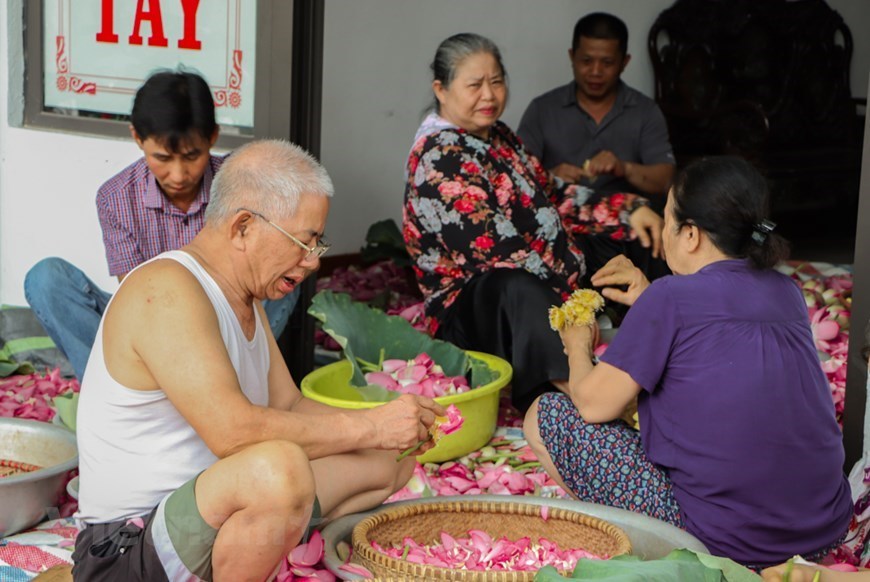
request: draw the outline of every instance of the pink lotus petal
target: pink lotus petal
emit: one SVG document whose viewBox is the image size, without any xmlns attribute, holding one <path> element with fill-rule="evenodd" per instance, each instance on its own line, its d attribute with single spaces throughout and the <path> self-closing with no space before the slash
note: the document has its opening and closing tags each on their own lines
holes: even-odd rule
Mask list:
<svg viewBox="0 0 870 582">
<path fill-rule="evenodd" d="M 466 478 L 459 477 L 453 476 L 449 476 L 444 479 L 448 483 L 457 491 L 461 494 L 465 493 L 474 486 L 475 486 L 475 482 Z"/>
<path fill-rule="evenodd" d="M 453 550 L 456 546 L 456 540 L 452 536 L 447 533 L 442 531 L 440 535 L 442 545 L 448 552 Z"/>
<path fill-rule="evenodd" d="M 458 408 L 453 403 L 446 408 L 447 416 L 447 422 L 441 423 L 439 427 L 440 432 L 445 436 L 453 433 L 457 431 L 462 427 L 464 420 Z"/>
<path fill-rule="evenodd" d="M 547 521 L 549 516 L 549 506 L 545 505 L 541 505 L 541 516 L 544 521 Z"/>
<path fill-rule="evenodd" d="M 365 568 L 356 564 L 351 563 L 347 563 L 340 566 L 337 568 L 341 571 L 360 576 L 367 578 L 374 578 L 373 574 Z"/>
<path fill-rule="evenodd" d="M 336 577 L 332 573 L 327 570 L 320 569 L 315 571 L 310 575 L 302 577 L 297 578 L 295 582 L 336 582 Z"/>
<path fill-rule="evenodd" d="M 293 576 L 290 572 L 290 565 L 287 559 L 281 560 L 277 574 L 277 580 L 282 580 Z"/>
<path fill-rule="evenodd" d="M 413 360 L 415 364 L 421 365 L 428 369 L 430 368 L 435 364 L 431 357 L 424 353 L 421 353 Z"/>
<path fill-rule="evenodd" d="M 365 374 L 365 378 L 368 383 L 381 386 L 389 390 L 398 391 L 401 386 L 391 375 L 384 372 L 370 372 Z"/>
<path fill-rule="evenodd" d="M 335 574 L 334 574 L 328 570 L 315 570 L 314 573 L 309 576 L 302 576 L 295 579 L 294 582 L 335 582 Z"/>
<path fill-rule="evenodd" d="M 827 341 L 835 339 L 840 331 L 840 326 L 835 321 L 825 320 L 826 321 L 821 321 L 814 326 L 815 336 L 818 340 Z"/>
<path fill-rule="evenodd" d="M 488 492 L 489 494 L 498 495 L 512 495 L 512 491 L 499 481 L 496 481 L 489 487 Z"/>
<path fill-rule="evenodd" d="M 470 536 L 472 545 L 478 550 L 483 551 L 490 547 L 492 543 L 492 539 L 489 534 L 481 530 L 469 530 L 469 536 Z"/>
<path fill-rule="evenodd" d="M 533 490 L 533 486 L 531 486 L 523 473 L 512 472 L 503 474 L 499 481 L 509 489 L 513 495 L 522 495 Z"/>
<path fill-rule="evenodd" d="M 397 371 L 402 370 L 408 366 L 408 362 L 404 360 L 394 359 L 388 359 L 383 362 L 382 368 L 384 372 L 388 373 L 392 373 Z"/>
<path fill-rule="evenodd" d="M 837 571 L 846 572 L 857 572 L 860 570 L 853 565 L 846 563 L 837 563 L 839 564 L 834 564 L 826 566 L 828 569 Z"/>
<path fill-rule="evenodd" d="M 434 487 L 435 492 L 440 496 L 452 496 L 459 495 L 462 494 L 451 486 L 446 484 L 441 484 Z"/>
<path fill-rule="evenodd" d="M 304 543 L 299 545 L 291 551 L 288 557 L 288 561 L 294 566 L 313 566 L 319 563 L 323 559 L 324 551 L 324 541 L 321 534 L 318 530 L 314 530 L 312 533 L 308 543 Z"/>
<path fill-rule="evenodd" d="M 419 382 L 426 376 L 428 369 L 422 365 L 409 365 L 403 370 L 397 371 L 396 376 L 397 380 L 411 380 L 414 382 Z"/>
</svg>

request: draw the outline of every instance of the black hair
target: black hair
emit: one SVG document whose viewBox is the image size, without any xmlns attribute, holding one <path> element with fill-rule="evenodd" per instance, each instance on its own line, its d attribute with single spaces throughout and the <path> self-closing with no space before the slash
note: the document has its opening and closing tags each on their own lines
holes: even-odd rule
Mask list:
<svg viewBox="0 0 870 582">
<path fill-rule="evenodd" d="M 767 184 L 760 172 L 744 159 L 734 156 L 714 156 L 695 161 L 678 173 L 673 186 L 673 215 L 678 229 L 688 225 L 696 225 L 708 235 L 715 246 L 727 256 L 735 258 L 748 258 L 756 268 L 770 268 L 788 257 L 788 243 L 780 236 L 772 231 L 775 224 L 768 219 L 769 193 Z"/>
<path fill-rule="evenodd" d="M 580 43 L 580 37 L 611 40 L 619 40 L 619 49 L 622 56 L 626 57 L 628 42 L 628 30 L 626 24 L 619 18 L 608 13 L 596 12 L 587 15 L 579 19 L 574 28 L 572 43 L 572 50 L 576 51 Z"/>
<path fill-rule="evenodd" d="M 506 80 L 507 74 L 502 59 L 500 51 L 497 46 L 492 40 L 474 33 L 460 33 L 449 37 L 440 43 L 436 51 L 435 57 L 430 66 L 433 73 L 433 79 L 441 82 L 442 86 L 446 89 L 454 79 L 459 65 L 464 59 L 474 54 L 483 53 L 493 55 L 501 71 L 502 75 Z M 440 104 L 436 98 L 432 107 L 436 112 L 440 112 Z"/>
<path fill-rule="evenodd" d="M 151 75 L 139 89 L 136 94 L 131 115 L 131 122 L 140 139 L 144 140 L 150 137 L 160 142 L 172 152 L 178 152 L 179 147 L 192 135 L 197 135 L 209 141 L 217 128 L 214 103 L 211 92 L 205 80 L 195 73 L 186 72 L 162 71 Z"/>
</svg>

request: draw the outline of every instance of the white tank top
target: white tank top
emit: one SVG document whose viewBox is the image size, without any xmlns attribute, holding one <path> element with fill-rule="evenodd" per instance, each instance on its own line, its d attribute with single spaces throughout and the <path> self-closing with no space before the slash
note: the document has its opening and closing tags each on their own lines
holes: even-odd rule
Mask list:
<svg viewBox="0 0 870 582">
<path fill-rule="evenodd" d="M 103 352 L 103 324 L 101 320 L 83 380 L 77 414 L 77 437 L 79 453 L 80 488 L 78 518 L 90 524 L 129 518 L 149 513 L 164 497 L 218 460 L 198 435 L 171 403 L 163 391 L 144 391 L 127 388 L 113 379 L 106 368 Z M 257 310 L 254 339 L 248 341 L 235 314 L 215 281 L 190 255 L 181 251 L 168 251 L 151 260 L 172 259 L 186 267 L 199 281 L 217 313 L 221 334 L 244 394 L 255 405 L 268 406 L 269 343 Z"/>
</svg>

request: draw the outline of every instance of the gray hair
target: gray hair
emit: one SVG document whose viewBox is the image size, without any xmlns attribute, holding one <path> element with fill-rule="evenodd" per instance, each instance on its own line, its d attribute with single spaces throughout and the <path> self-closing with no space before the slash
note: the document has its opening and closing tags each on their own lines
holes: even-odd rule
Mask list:
<svg viewBox="0 0 870 582">
<path fill-rule="evenodd" d="M 249 142 L 229 155 L 216 175 L 212 183 L 210 200 L 205 213 L 205 221 L 211 224 L 225 220 L 234 215 L 241 206 L 260 212 L 272 220 L 280 220 L 292 216 L 296 211 L 301 195 L 305 194 L 332 197 L 334 193 L 333 184 L 324 167 L 304 149 L 287 141 L 271 139 Z"/>
<path fill-rule="evenodd" d="M 435 57 L 430 66 L 433 73 L 433 80 L 439 81 L 446 90 L 454 79 L 459 65 L 469 56 L 480 53 L 490 54 L 494 57 L 504 77 L 508 77 L 504 66 L 499 48 L 493 41 L 481 35 L 474 33 L 459 33 L 446 39 L 441 43 L 436 51 Z M 439 113 L 440 104 L 436 98 L 432 108 Z"/>
</svg>

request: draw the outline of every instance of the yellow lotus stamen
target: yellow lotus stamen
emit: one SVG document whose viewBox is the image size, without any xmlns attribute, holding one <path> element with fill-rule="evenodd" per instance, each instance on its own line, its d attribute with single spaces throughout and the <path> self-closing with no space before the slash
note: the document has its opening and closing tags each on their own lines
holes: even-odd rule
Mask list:
<svg viewBox="0 0 870 582">
<path fill-rule="evenodd" d="M 581 289 L 574 292 L 562 306 L 552 306 L 549 310 L 549 320 L 551 328 L 556 331 L 560 331 L 569 325 L 593 325 L 595 321 L 595 314 L 604 308 L 604 299 L 597 291 L 590 289 Z"/>
</svg>

